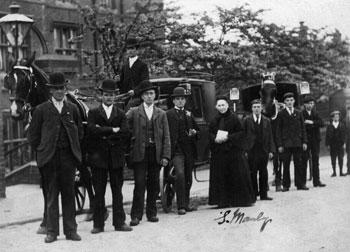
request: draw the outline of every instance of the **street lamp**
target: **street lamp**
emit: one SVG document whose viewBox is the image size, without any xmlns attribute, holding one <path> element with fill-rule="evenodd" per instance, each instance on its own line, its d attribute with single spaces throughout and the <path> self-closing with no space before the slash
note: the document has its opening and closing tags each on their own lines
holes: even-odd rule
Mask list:
<svg viewBox="0 0 350 252">
<path fill-rule="evenodd" d="M 7 39 L 12 47 L 14 47 L 14 54 L 16 62 L 17 62 L 19 55 L 19 46 L 21 46 L 27 33 L 34 22 L 31 18 L 19 13 L 20 6 L 16 4 L 13 4 L 9 6 L 11 13 L 0 18 L 0 26 L 5 34 Z"/>
</svg>

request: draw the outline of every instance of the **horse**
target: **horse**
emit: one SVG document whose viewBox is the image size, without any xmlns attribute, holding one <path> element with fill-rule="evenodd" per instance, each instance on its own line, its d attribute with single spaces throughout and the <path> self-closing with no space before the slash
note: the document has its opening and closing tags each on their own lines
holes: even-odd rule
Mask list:
<svg viewBox="0 0 350 252">
<path fill-rule="evenodd" d="M 11 69 L 4 79 L 4 87 L 8 89 L 10 93 L 11 109 L 11 117 L 15 120 L 22 120 L 26 119 L 28 122 L 27 129 L 30 122 L 31 115 L 36 106 L 46 101 L 50 98 L 50 92 L 48 86 L 45 84 L 49 83 L 49 78 L 47 74 L 34 63 L 35 57 L 35 53 L 27 60 L 22 60 L 20 65 L 11 64 Z M 92 187 L 91 174 L 87 167 L 86 160 L 86 149 L 84 146 L 85 141 L 83 139 L 81 148 L 83 153 L 83 161 L 81 165 L 77 167 L 80 177 L 80 182 L 86 189 L 88 193 L 90 204 L 90 213 L 93 208 L 94 194 Z M 69 101 L 77 105 L 84 125 L 85 127 L 87 123 L 87 115 L 88 107 L 71 92 L 67 92 L 66 97 Z M 80 186 L 76 178 L 76 196 L 78 213 L 82 210 L 84 201 L 82 193 L 78 190 L 77 186 Z M 46 206 L 46 189 L 43 182 L 42 186 L 44 198 L 44 205 Z M 46 220 L 46 207 L 44 209 L 44 217 L 43 224 Z M 40 167 L 39 168 L 40 174 L 42 175 Z"/>
</svg>

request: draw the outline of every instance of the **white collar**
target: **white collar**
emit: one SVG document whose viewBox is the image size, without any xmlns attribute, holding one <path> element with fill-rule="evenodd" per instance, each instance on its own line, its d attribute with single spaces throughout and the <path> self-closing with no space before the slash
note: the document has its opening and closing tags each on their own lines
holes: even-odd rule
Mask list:
<svg viewBox="0 0 350 252">
<path fill-rule="evenodd" d="M 129 60 L 129 64 L 130 68 L 131 68 L 138 58 L 138 56 L 134 56 L 134 57 L 131 58 L 130 56 Z"/>
<path fill-rule="evenodd" d="M 294 108 L 290 109 L 287 107 L 286 108 L 287 110 L 290 115 L 292 115 L 294 111 Z"/>
<path fill-rule="evenodd" d="M 333 121 L 332 123 L 335 128 L 337 128 L 339 124 L 339 120 L 338 122 Z"/>
<path fill-rule="evenodd" d="M 112 114 L 113 105 L 107 106 L 106 105 L 102 103 L 102 106 L 106 114 L 108 119 L 110 118 L 111 112 Z"/>
<path fill-rule="evenodd" d="M 60 101 L 56 100 L 53 96 L 52 98 L 52 101 L 54 104 L 63 105 L 64 99 Z"/>
<path fill-rule="evenodd" d="M 185 110 L 183 106 L 183 108 L 180 108 L 176 106 L 174 106 L 175 109 L 183 111 Z"/>
</svg>

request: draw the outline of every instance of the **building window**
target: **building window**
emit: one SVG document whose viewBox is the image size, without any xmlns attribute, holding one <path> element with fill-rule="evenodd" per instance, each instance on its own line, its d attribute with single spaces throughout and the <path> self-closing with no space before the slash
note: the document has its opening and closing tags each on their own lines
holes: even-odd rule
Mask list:
<svg viewBox="0 0 350 252">
<path fill-rule="evenodd" d="M 54 29 L 54 47 L 56 54 L 65 55 L 75 55 L 76 51 L 77 51 L 77 47 L 76 43 L 72 43 L 75 36 L 76 38 L 77 34 L 77 26 L 73 26 L 65 25 L 63 26 L 55 26 Z"/>
</svg>

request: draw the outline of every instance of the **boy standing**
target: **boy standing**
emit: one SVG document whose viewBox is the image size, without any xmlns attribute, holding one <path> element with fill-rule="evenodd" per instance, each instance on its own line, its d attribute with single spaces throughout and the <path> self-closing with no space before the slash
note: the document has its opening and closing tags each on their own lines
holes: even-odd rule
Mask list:
<svg viewBox="0 0 350 252">
<path fill-rule="evenodd" d="M 338 157 L 338 161 L 340 172 L 340 176 L 346 176 L 346 174 L 342 172 L 343 165 L 343 161 L 346 138 L 346 128 L 344 124 L 339 121 L 340 117 L 340 112 L 338 111 L 334 111 L 331 113 L 331 117 L 332 121 L 330 125 L 328 125 L 326 132 L 326 145 L 329 151 L 330 151 L 332 167 L 333 169 L 333 175 L 332 173 L 331 177 L 335 177 L 336 175 L 336 160 Z"/>
</svg>

